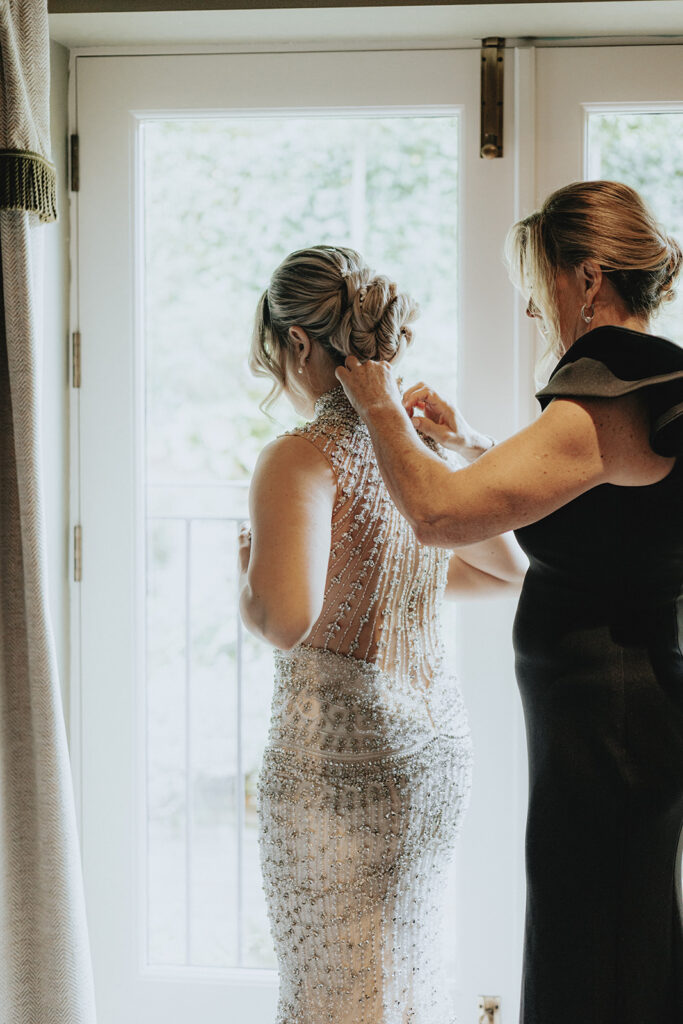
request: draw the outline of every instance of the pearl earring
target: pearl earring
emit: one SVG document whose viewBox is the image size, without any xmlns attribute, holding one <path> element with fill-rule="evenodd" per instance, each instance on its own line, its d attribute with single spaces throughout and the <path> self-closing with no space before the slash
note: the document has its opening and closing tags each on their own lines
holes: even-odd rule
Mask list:
<svg viewBox="0 0 683 1024">
<path fill-rule="evenodd" d="M 586 304 L 584 304 L 580 310 L 580 314 L 584 322 L 591 323 L 595 315 L 595 311 L 593 305 L 591 305 L 589 314 L 586 309 Z"/>
<path fill-rule="evenodd" d="M 303 374 L 304 370 L 303 366 L 299 366 L 297 371 L 299 375 Z"/>
</svg>

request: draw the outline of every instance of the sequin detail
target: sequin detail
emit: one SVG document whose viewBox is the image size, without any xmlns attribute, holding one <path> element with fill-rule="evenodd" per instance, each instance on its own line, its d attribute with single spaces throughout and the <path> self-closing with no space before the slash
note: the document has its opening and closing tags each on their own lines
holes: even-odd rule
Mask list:
<svg viewBox="0 0 683 1024">
<path fill-rule="evenodd" d="M 455 680 L 445 671 L 438 610 L 445 583 L 449 552 L 419 545 L 389 497 L 378 470 L 369 436 L 339 387 L 317 401 L 315 421 L 298 431 L 324 452 L 339 481 L 323 612 L 305 643 L 275 656 L 276 675 L 269 736 L 259 781 L 260 848 L 265 891 L 281 978 L 277 1024 L 448 1024 L 454 1019 L 442 970 L 442 920 L 444 876 L 470 793 L 471 745 L 466 714 Z"/>
</svg>

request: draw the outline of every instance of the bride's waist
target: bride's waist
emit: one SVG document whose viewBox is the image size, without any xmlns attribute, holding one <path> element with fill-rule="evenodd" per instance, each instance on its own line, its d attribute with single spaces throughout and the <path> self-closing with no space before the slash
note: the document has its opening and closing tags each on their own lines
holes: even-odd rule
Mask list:
<svg viewBox="0 0 683 1024">
<path fill-rule="evenodd" d="M 276 677 L 296 683 L 300 681 L 352 690 L 366 687 L 411 690 L 430 689 L 441 681 L 451 678 L 445 668 L 443 650 L 438 646 L 415 657 L 412 652 L 394 662 L 385 656 L 372 661 L 303 643 L 288 651 L 274 650 Z"/>
<path fill-rule="evenodd" d="M 467 731 L 466 715 L 456 683 L 441 667 L 429 680 L 429 684 L 397 674 L 388 673 L 369 663 L 331 652 L 302 646 L 276 657 L 276 672 L 269 740 L 270 746 L 291 747 L 352 756 L 416 747 L 438 735 L 464 735 Z"/>
</svg>

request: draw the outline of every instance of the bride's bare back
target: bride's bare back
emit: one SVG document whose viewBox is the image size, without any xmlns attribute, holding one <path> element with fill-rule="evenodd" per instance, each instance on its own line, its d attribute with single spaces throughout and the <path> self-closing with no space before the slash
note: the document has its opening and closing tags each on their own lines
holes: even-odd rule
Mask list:
<svg viewBox="0 0 683 1024">
<path fill-rule="evenodd" d="M 316 446 L 329 461 L 337 482 L 337 494 L 331 522 L 330 554 L 322 610 L 305 643 L 310 646 L 367 661 L 386 672 L 427 686 L 440 667 L 442 651 L 439 635 L 439 607 L 445 587 L 449 556 L 447 551 L 418 544 L 410 527 L 394 506 L 379 473 L 365 425 L 361 424 L 340 387 L 322 396 L 316 404 L 316 419 L 296 433 Z"/>
</svg>

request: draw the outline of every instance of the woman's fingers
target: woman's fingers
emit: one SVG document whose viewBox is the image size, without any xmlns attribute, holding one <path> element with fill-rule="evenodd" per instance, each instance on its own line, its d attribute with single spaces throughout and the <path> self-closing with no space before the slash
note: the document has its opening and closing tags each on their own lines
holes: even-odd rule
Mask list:
<svg viewBox="0 0 683 1024">
<path fill-rule="evenodd" d="M 403 396 L 403 401 L 406 406 L 410 404 L 414 406 L 425 401 L 427 397 L 433 394 L 433 390 L 423 383 L 412 387 L 405 392 Z"/>
<path fill-rule="evenodd" d="M 341 382 L 347 396 L 359 415 L 364 419 L 371 416 L 373 412 L 385 405 L 397 405 L 400 401 L 400 397 L 390 364 L 384 361 L 376 360 L 360 361 L 352 354 L 346 358 L 344 366 L 338 366 L 335 371 L 337 379 Z"/>
<path fill-rule="evenodd" d="M 250 525 L 248 522 L 244 522 L 240 527 L 238 535 L 238 564 L 241 571 L 246 572 L 249 564 L 251 544 L 252 539 Z"/>
<path fill-rule="evenodd" d="M 455 420 L 455 413 L 451 406 L 432 389 L 423 384 L 410 389 L 403 395 L 403 403 L 409 415 L 415 407 L 423 409 L 426 415 L 437 422 L 441 421 L 453 424 Z"/>
<path fill-rule="evenodd" d="M 351 380 L 351 371 L 362 364 L 360 362 L 354 355 L 348 355 L 345 360 L 344 364 L 338 366 L 335 371 L 335 374 L 338 380 L 343 383 Z"/>
<path fill-rule="evenodd" d="M 412 386 L 405 390 L 403 397 L 404 402 L 409 402 L 414 394 L 427 386 L 424 382 L 420 381 Z"/>
<path fill-rule="evenodd" d="M 437 423 L 427 417 L 415 416 L 412 421 L 415 426 L 420 433 L 433 439 L 445 445 L 454 437 L 453 433 L 447 425 Z"/>
</svg>

